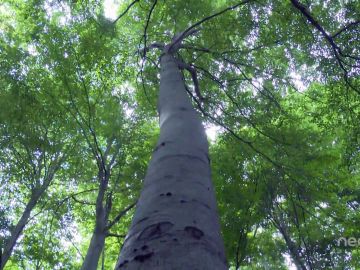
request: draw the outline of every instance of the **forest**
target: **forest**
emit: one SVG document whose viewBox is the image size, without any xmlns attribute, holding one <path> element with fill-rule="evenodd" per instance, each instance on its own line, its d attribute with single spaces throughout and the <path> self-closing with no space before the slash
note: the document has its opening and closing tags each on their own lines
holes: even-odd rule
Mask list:
<svg viewBox="0 0 360 270">
<path fill-rule="evenodd" d="M 316 270 L 325 269 L 360 270 L 360 1 L 354 0 L 88 0 L 3 0 L 0 7 L 0 270 L 21 270 L 73 269 L 90 270 L 124 269 L 139 270 L 242 270 L 265 269 Z"/>
</svg>

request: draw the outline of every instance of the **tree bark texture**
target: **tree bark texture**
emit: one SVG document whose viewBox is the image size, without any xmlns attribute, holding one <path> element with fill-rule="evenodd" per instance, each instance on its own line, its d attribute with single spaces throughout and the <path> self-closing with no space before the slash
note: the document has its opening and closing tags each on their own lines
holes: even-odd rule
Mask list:
<svg viewBox="0 0 360 270">
<path fill-rule="evenodd" d="M 104 220 L 100 220 L 100 219 L 95 222 L 97 223 L 95 229 L 91 238 L 90 244 L 86 255 L 82 265 L 81 270 L 96 270 L 98 265 L 99 259 L 104 247 L 105 243 L 106 233 L 105 224 Z"/>
<path fill-rule="evenodd" d="M 97 268 L 100 256 L 104 248 L 107 231 L 106 227 L 107 225 L 108 214 L 112 207 L 107 205 L 104 207 L 103 203 L 105 195 L 106 190 L 108 186 L 109 175 L 105 172 L 99 172 L 98 178 L 99 180 L 99 188 L 97 197 L 96 202 L 96 217 L 95 226 L 88 249 L 84 260 L 82 265 L 81 270 L 96 270 Z"/>
<path fill-rule="evenodd" d="M 161 70 L 160 89 L 158 103 L 158 110 L 160 117 L 160 136 L 150 162 L 144 184 L 130 228 L 126 237 L 115 269 L 148 270 L 156 269 L 161 270 L 218 270 L 227 269 L 223 241 L 221 236 L 215 196 L 211 179 L 210 164 L 208 153 L 208 144 L 204 128 L 198 115 L 192 105 L 189 97 L 186 92 L 182 75 L 177 65 L 176 59 L 171 54 L 164 54 L 161 58 Z"/>
</svg>

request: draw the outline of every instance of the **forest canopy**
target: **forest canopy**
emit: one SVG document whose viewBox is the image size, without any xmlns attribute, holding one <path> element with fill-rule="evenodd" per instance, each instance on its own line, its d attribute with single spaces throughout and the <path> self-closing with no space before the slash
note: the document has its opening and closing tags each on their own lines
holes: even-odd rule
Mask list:
<svg viewBox="0 0 360 270">
<path fill-rule="evenodd" d="M 91 248 L 90 242 L 100 217 L 104 220 L 105 240 L 96 269 L 114 269 L 139 197 L 149 161 L 159 134 L 157 103 L 159 84 L 161 46 L 179 38 L 183 39 L 175 54 L 182 64 L 182 72 L 187 91 L 206 128 L 210 144 L 210 163 L 229 269 L 360 269 L 360 1 L 352 0 L 310 1 L 298 0 L 191 1 L 139 0 L 72 1 L 44 0 L 5 0 L 0 6 L 0 269 L 80 269 Z"/>
</svg>

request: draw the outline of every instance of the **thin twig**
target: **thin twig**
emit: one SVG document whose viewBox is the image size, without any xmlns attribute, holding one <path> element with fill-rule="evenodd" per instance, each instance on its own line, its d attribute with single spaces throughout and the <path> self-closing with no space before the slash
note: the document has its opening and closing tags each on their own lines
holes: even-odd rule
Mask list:
<svg viewBox="0 0 360 270">
<path fill-rule="evenodd" d="M 110 228 L 119 221 L 121 217 L 122 217 L 131 209 L 135 206 L 137 202 L 134 202 L 118 214 L 113 220 L 114 221 L 109 222 L 108 226 L 107 224 L 106 230 L 112 229 Z"/>
<path fill-rule="evenodd" d="M 139 0 L 135 0 L 119 15 L 112 23 L 112 24 L 116 24 L 119 19 L 125 15 L 136 2 L 139 2 Z"/>
<path fill-rule="evenodd" d="M 157 0 L 155 0 L 148 14 L 148 15 L 145 26 L 144 31 L 143 40 L 144 38 L 144 48 L 148 47 L 147 46 L 147 30 L 149 26 L 151 18 L 151 16 L 157 3 Z M 144 50 L 143 53 L 143 58 L 147 57 L 146 56 L 146 50 Z"/>
<path fill-rule="evenodd" d="M 346 25 L 342 28 L 336 32 L 336 33 L 331 36 L 332 38 L 336 38 L 345 31 L 359 24 L 360 24 L 360 20 L 356 20 L 358 21 L 350 22 L 350 23 Z"/>
<path fill-rule="evenodd" d="M 194 29 L 203 23 L 214 18 L 215 17 L 220 15 L 228 11 L 236 9 L 236 8 L 249 2 L 251 2 L 251 0 L 246 0 L 232 6 L 226 8 L 222 10 L 207 17 L 206 17 L 194 24 L 189 27 L 179 35 L 175 41 L 173 42 L 172 43 L 169 48 L 169 51 L 171 51 L 172 46 L 175 46 L 178 42 L 182 41 L 185 37 L 189 35 L 189 32 L 193 31 Z"/>
<path fill-rule="evenodd" d="M 341 69 L 343 70 L 344 74 L 344 79 L 348 86 L 359 94 L 360 94 L 360 90 L 353 86 L 349 80 L 348 71 L 344 66 L 348 64 L 342 59 L 342 57 L 347 58 L 345 57 L 350 58 L 359 61 L 360 59 L 359 57 L 350 55 L 344 54 L 340 47 L 336 44 L 332 36 L 330 36 L 320 24 L 313 16 L 305 5 L 301 3 L 297 0 L 291 0 L 291 2 L 295 8 L 299 10 L 307 19 L 321 34 L 329 44 L 334 52 L 335 58 L 337 61 Z"/>
</svg>

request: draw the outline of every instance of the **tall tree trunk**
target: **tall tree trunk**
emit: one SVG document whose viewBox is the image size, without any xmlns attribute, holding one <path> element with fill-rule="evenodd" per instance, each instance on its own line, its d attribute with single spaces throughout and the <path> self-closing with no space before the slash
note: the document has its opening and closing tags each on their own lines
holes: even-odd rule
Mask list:
<svg viewBox="0 0 360 270">
<path fill-rule="evenodd" d="M 106 173 L 99 173 L 99 189 L 96 202 L 96 219 L 95 226 L 88 250 L 82 265 L 81 270 L 96 270 L 100 256 L 104 248 L 107 231 L 106 229 L 107 223 L 108 214 L 111 208 L 107 204 L 105 208 L 103 204 L 105 194 L 108 184 L 108 177 Z"/>
<path fill-rule="evenodd" d="M 307 270 L 307 268 L 303 262 L 302 258 L 296 245 L 291 238 L 288 232 L 286 224 L 282 221 L 280 217 L 278 218 L 275 213 L 274 215 L 273 213 L 273 219 L 275 227 L 277 227 L 279 231 L 282 235 L 284 239 L 289 251 L 295 265 L 298 270 Z"/>
<path fill-rule="evenodd" d="M 81 268 L 83 270 L 96 270 L 100 256 L 103 250 L 105 243 L 106 234 L 105 229 L 105 223 L 101 221 L 100 222 L 104 224 L 96 224 L 95 229 L 92 236 L 88 250 Z"/>
<path fill-rule="evenodd" d="M 16 243 L 22 232 L 29 219 L 32 210 L 33 210 L 37 203 L 39 199 L 45 190 L 47 186 L 37 189 L 33 190 L 30 199 L 26 205 L 25 209 L 22 215 L 17 223 L 10 233 L 10 237 L 5 241 L 5 244 L 0 257 L 1 258 L 0 263 L 0 270 L 4 269 L 6 264 L 8 261 L 16 244 Z"/>
<path fill-rule="evenodd" d="M 32 190 L 30 199 L 26 205 L 25 209 L 21 217 L 17 223 L 14 227 L 10 232 L 10 236 L 5 242 L 5 244 L 1 254 L 0 255 L 0 270 L 4 269 L 6 264 L 10 257 L 18 239 L 23 231 L 30 217 L 31 212 L 34 209 L 40 198 L 44 193 L 54 178 L 55 174 L 59 169 L 61 165 L 64 161 L 66 157 L 66 153 L 62 155 L 58 154 L 55 159 L 49 167 L 47 172 L 45 172 L 45 177 L 41 185 L 41 181 L 35 181 L 39 184 Z M 42 169 L 42 164 L 38 169 L 34 175 L 34 177 L 40 177 Z M 41 154 L 41 158 L 43 157 Z"/>
<path fill-rule="evenodd" d="M 117 262 L 116 269 L 149 270 L 153 269 L 162 270 L 181 269 L 216 270 L 227 269 L 227 266 L 222 238 L 220 232 L 216 201 L 212 184 L 208 152 L 208 143 L 204 129 L 197 113 L 194 109 L 186 92 L 183 79 L 175 58 L 169 54 L 164 54 L 161 59 L 161 75 L 158 108 L 160 119 L 160 137 L 152 156 L 134 217 Z"/>
</svg>

